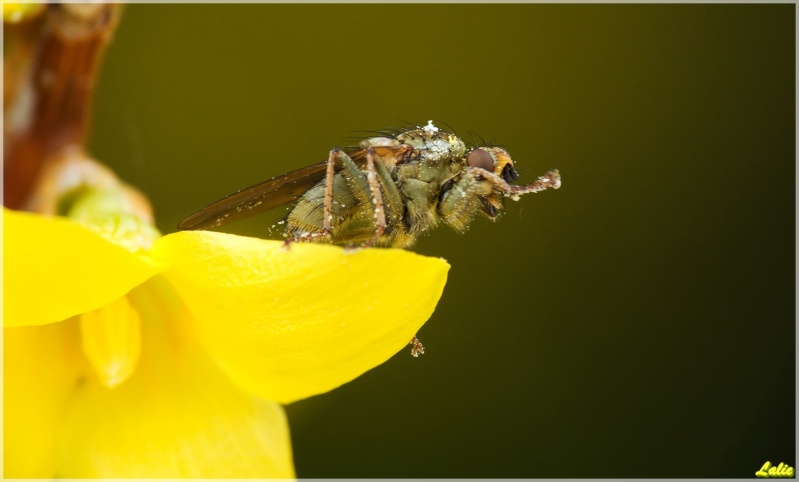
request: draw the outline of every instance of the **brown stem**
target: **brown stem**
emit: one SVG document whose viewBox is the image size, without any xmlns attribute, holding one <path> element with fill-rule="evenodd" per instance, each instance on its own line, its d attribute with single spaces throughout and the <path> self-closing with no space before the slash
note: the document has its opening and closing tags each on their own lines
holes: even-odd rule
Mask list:
<svg viewBox="0 0 799 482">
<path fill-rule="evenodd" d="M 24 209 L 33 186 L 44 165 L 66 148 L 82 148 L 86 138 L 92 93 L 101 57 L 116 27 L 121 11 L 121 5 L 75 4 L 50 4 L 37 16 L 15 25 L 5 25 L 4 83 L 4 205 L 11 208 Z"/>
</svg>

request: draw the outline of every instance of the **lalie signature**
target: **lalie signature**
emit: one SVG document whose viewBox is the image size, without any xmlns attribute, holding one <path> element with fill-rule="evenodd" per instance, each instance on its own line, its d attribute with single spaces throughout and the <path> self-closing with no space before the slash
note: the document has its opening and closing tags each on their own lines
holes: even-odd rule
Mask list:
<svg viewBox="0 0 799 482">
<path fill-rule="evenodd" d="M 781 463 L 777 466 L 772 466 L 770 461 L 768 461 L 755 473 L 756 477 L 765 478 L 783 478 L 794 477 L 795 473 L 794 468 L 787 464 Z"/>
</svg>

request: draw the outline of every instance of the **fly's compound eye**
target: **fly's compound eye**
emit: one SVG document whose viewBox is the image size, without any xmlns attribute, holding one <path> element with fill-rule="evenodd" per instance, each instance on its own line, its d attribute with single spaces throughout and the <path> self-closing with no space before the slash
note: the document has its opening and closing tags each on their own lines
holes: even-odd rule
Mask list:
<svg viewBox="0 0 799 482">
<path fill-rule="evenodd" d="M 494 169 L 494 158 L 486 151 L 477 147 L 469 153 L 467 157 L 467 163 L 469 167 L 477 167 L 493 173 Z"/>
</svg>

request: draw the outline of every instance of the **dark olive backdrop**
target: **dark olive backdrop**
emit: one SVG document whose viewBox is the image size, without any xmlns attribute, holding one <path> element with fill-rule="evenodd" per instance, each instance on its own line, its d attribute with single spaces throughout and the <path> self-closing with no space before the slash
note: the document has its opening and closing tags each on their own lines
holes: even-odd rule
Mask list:
<svg viewBox="0 0 799 482">
<path fill-rule="evenodd" d="M 184 215 L 232 191 L 280 173 L 323 160 L 331 146 L 351 144 L 352 131 L 437 119 L 508 147 L 527 182 L 552 167 L 561 169 L 564 188 L 510 202 L 506 214 L 496 225 L 480 218 L 464 236 L 442 227 L 417 245 L 416 252 L 445 257 L 453 267 L 440 306 L 419 334 L 429 352 L 414 360 L 407 349 L 357 380 L 331 392 L 288 406 L 299 477 L 750 477 L 767 460 L 795 465 L 795 161 L 795 10 L 793 5 L 298 5 L 194 6 L 136 5 L 127 8 L 104 65 L 95 106 L 91 151 L 152 197 L 161 230 L 169 233 Z M 275 215 L 229 227 L 231 232 L 264 236 Z"/>
</svg>

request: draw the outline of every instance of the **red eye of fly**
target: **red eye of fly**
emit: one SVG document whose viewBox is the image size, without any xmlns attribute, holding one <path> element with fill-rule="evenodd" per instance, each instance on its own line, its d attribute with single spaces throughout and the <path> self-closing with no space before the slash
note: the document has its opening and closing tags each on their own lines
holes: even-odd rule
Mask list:
<svg viewBox="0 0 799 482">
<path fill-rule="evenodd" d="M 488 152 L 477 147 L 476 149 L 472 150 L 467 157 L 467 164 L 471 167 L 477 167 L 493 173 L 494 169 L 494 159 Z"/>
</svg>

